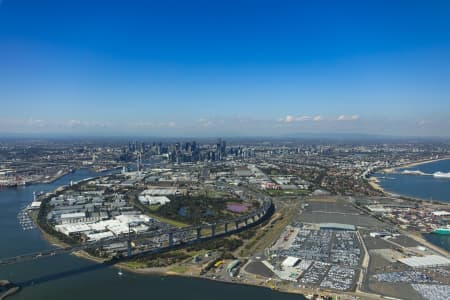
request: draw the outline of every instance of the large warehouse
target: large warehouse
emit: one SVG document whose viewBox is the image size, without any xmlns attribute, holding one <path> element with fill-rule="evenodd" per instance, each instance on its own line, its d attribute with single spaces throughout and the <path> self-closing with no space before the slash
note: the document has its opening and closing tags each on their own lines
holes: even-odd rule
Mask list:
<svg viewBox="0 0 450 300">
<path fill-rule="evenodd" d="M 326 229 L 338 230 L 342 230 L 355 231 L 356 229 L 357 228 L 353 225 L 336 223 L 320 223 L 320 228 L 321 230 Z"/>
<path fill-rule="evenodd" d="M 449 266 L 450 264 L 450 259 L 448 259 L 442 256 L 438 255 L 427 255 L 422 257 L 418 256 L 414 256 L 397 260 L 411 267 L 415 268 L 436 267 Z"/>
</svg>

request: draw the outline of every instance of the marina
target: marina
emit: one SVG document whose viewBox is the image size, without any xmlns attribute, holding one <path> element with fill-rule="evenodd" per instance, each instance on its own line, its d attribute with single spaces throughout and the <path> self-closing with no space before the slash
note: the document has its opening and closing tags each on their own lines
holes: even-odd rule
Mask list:
<svg viewBox="0 0 450 300">
<path fill-rule="evenodd" d="M 36 228 L 35 224 L 34 223 L 28 214 L 28 210 L 27 207 L 25 207 L 20 210 L 17 216 L 18 221 L 21 226 L 23 230 L 31 230 Z"/>
</svg>

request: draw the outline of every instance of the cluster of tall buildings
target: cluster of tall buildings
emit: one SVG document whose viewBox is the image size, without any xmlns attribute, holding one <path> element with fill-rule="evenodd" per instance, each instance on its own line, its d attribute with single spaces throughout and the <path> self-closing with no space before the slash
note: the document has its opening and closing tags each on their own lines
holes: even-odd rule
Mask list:
<svg viewBox="0 0 450 300">
<path fill-rule="evenodd" d="M 171 162 L 178 163 L 187 162 L 210 161 L 220 161 L 229 157 L 244 158 L 255 157 L 255 149 L 239 145 L 231 146 L 227 146 L 227 142 L 220 138 L 215 142 L 203 143 L 201 144 L 196 141 L 170 142 L 155 142 L 149 143 L 133 141 L 128 142 L 128 147 L 123 147 L 120 160 L 129 162 L 135 160 L 138 155 L 142 155 L 142 159 L 147 159 L 153 156 L 162 156 Z"/>
<path fill-rule="evenodd" d="M 219 161 L 223 160 L 227 157 L 250 157 L 254 155 L 254 151 L 252 151 L 246 147 L 237 146 L 233 147 L 227 147 L 227 142 L 220 138 L 215 143 L 201 144 L 201 145 L 196 141 L 191 141 L 167 143 L 158 142 L 148 143 L 133 141 L 128 143 L 128 148 L 124 148 L 122 160 L 129 161 L 134 159 L 136 153 L 140 153 L 144 157 L 155 155 L 165 156 L 169 161 L 177 163 L 186 162 L 209 161 Z"/>
</svg>

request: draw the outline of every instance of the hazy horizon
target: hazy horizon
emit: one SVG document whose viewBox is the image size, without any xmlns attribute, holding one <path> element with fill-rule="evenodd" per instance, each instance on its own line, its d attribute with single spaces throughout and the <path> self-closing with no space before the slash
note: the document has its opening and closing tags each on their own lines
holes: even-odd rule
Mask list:
<svg viewBox="0 0 450 300">
<path fill-rule="evenodd" d="M 116 134 L 110 133 L 104 134 L 92 133 L 94 134 L 72 133 L 0 133 L 0 141 L 11 140 L 69 140 L 67 141 L 80 140 L 92 141 L 97 140 L 128 141 L 190 141 L 195 140 L 200 141 L 215 142 L 219 139 L 234 141 L 282 141 L 315 142 L 323 141 L 340 142 L 360 142 L 364 143 L 377 142 L 387 143 L 406 142 L 448 142 L 450 141 L 450 137 L 444 136 L 391 135 L 351 133 L 299 133 L 275 135 L 201 135 L 193 135 L 141 134 Z"/>
</svg>

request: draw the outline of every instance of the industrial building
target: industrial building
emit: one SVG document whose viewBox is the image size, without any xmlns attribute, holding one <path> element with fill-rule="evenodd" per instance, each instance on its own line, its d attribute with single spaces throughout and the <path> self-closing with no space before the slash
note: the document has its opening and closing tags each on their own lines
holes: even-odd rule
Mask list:
<svg viewBox="0 0 450 300">
<path fill-rule="evenodd" d="M 157 187 L 153 188 L 150 188 L 145 190 L 140 194 L 143 196 L 147 195 L 152 196 L 164 196 L 180 194 L 181 192 L 176 188 L 172 188 Z"/>
<path fill-rule="evenodd" d="M 300 259 L 295 257 L 290 256 L 288 257 L 282 262 L 282 266 L 287 267 L 293 267 L 299 263 Z"/>
<path fill-rule="evenodd" d="M 353 225 L 348 224 L 332 223 L 320 223 L 319 225 L 321 230 L 331 229 L 332 230 L 342 230 L 355 231 L 356 229 L 357 228 Z"/>
<path fill-rule="evenodd" d="M 450 259 L 448 259 L 442 256 L 438 255 L 427 255 L 422 257 L 416 256 L 401 259 L 397 260 L 413 268 L 417 268 L 438 267 L 449 266 L 450 264 Z"/>
<path fill-rule="evenodd" d="M 116 216 L 112 219 L 99 221 L 90 223 L 82 222 L 62 224 L 54 226 L 56 230 L 68 236 L 75 235 L 85 234 L 88 240 L 95 241 L 121 235 L 122 234 L 127 234 L 129 231 L 138 233 L 147 231 L 150 227 L 146 225 L 154 220 L 147 216 L 140 214 L 122 214 Z"/>
<path fill-rule="evenodd" d="M 164 196 L 157 196 L 145 195 L 141 195 L 139 196 L 139 200 L 142 204 L 149 205 L 162 205 L 166 204 L 170 202 L 170 200 L 168 197 Z"/>
<path fill-rule="evenodd" d="M 377 238 L 381 238 L 391 236 L 392 234 L 388 232 L 384 231 L 380 232 L 371 232 L 369 233 L 370 237 Z"/>
<path fill-rule="evenodd" d="M 240 260 L 233 260 L 233 261 L 229 263 L 226 270 L 230 275 L 232 277 L 236 276 L 237 273 L 239 269 L 241 262 Z"/>
</svg>

